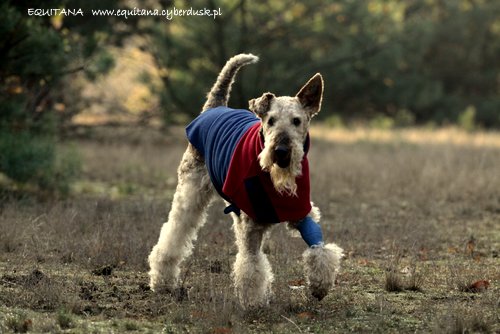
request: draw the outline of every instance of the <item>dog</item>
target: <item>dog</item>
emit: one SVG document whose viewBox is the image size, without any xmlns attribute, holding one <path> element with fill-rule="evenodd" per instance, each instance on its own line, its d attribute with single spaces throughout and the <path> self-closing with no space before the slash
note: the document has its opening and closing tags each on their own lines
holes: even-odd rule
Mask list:
<svg viewBox="0 0 500 334">
<path fill-rule="evenodd" d="M 251 54 L 239 54 L 228 60 L 210 91 L 201 113 L 186 129 L 189 142 L 178 168 L 178 183 L 167 222 L 162 226 L 158 242 L 153 248 L 148 258 L 150 269 L 150 286 L 153 291 L 173 291 L 177 288 L 181 262 L 190 255 L 199 229 L 206 220 L 208 206 L 217 194 L 225 200 L 228 207 L 223 211 L 232 215 L 238 251 L 232 273 L 235 292 L 243 309 L 268 305 L 272 293 L 271 286 L 274 279 L 269 261 L 262 250 L 264 236 L 275 223 L 285 222 L 294 230 L 298 230 L 309 247 L 303 252 L 303 265 L 311 294 L 319 300 L 323 299 L 334 285 L 344 251 L 334 243 L 324 244 L 320 224 L 320 210 L 310 201 L 309 168 L 307 156 L 310 141 L 308 131 L 310 121 L 320 110 L 323 92 L 323 78 L 318 72 L 299 91 L 295 97 L 277 96 L 269 92 L 249 101 L 249 110 L 227 108 L 227 104 L 235 76 L 241 67 L 258 62 L 258 57 Z"/>
</svg>

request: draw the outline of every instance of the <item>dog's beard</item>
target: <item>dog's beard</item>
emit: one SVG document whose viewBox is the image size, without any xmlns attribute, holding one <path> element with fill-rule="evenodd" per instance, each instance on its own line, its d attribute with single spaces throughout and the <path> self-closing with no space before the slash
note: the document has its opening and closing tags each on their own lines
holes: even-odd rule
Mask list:
<svg viewBox="0 0 500 334">
<path fill-rule="evenodd" d="M 302 146 L 292 148 L 290 165 L 285 168 L 281 168 L 273 161 L 271 148 L 273 145 L 266 140 L 265 143 L 264 148 L 259 155 L 259 163 L 262 169 L 270 173 L 271 180 L 276 191 L 281 194 L 297 196 L 297 189 L 296 178 L 302 174 L 302 160 L 304 155 L 304 151 Z"/>
</svg>

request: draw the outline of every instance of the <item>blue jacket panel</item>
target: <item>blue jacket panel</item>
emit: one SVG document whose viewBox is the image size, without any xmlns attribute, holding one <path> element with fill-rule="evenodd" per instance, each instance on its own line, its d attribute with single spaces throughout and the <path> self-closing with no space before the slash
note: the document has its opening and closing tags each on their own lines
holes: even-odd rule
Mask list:
<svg viewBox="0 0 500 334">
<path fill-rule="evenodd" d="M 187 137 L 189 141 L 199 152 L 204 158 L 211 179 L 218 192 L 222 195 L 222 189 L 234 151 L 241 138 L 248 130 L 251 126 L 260 121 L 252 112 L 242 109 L 233 109 L 223 106 L 206 110 L 190 123 L 186 129 Z"/>
</svg>

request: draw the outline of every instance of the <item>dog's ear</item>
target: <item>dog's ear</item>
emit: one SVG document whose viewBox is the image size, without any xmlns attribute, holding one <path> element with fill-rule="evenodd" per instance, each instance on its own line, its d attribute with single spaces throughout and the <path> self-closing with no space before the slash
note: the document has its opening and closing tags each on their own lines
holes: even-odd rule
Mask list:
<svg viewBox="0 0 500 334">
<path fill-rule="evenodd" d="M 271 104 L 272 100 L 276 97 L 273 93 L 265 93 L 259 98 L 253 99 L 249 101 L 249 109 L 253 112 L 259 117 L 261 118 L 269 111 Z"/>
<path fill-rule="evenodd" d="M 317 73 L 300 89 L 296 96 L 303 107 L 311 118 L 315 115 L 320 111 L 322 99 L 324 83 L 321 74 Z"/>
</svg>

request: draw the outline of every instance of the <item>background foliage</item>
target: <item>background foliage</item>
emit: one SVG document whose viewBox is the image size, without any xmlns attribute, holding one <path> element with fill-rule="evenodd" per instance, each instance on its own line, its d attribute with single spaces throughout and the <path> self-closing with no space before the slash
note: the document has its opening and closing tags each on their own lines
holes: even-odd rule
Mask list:
<svg viewBox="0 0 500 334">
<path fill-rule="evenodd" d="M 263 60 L 255 70 L 246 70 L 234 95 L 236 103 L 245 108 L 248 98 L 269 90 L 282 94 L 293 94 L 307 78 L 319 71 L 325 76 L 327 87 L 323 111 L 327 118 L 333 111 L 347 118 L 361 118 L 385 115 L 404 125 L 415 121 L 419 123 L 434 122 L 438 124 L 456 123 L 464 112 L 472 110 L 475 122 L 483 127 L 496 127 L 500 125 L 499 71 L 500 65 L 500 5 L 499 1 L 453 0 L 426 0 L 398 1 L 394 0 L 360 1 L 343 0 L 337 1 L 248 1 L 211 1 L 212 8 L 223 7 L 223 16 L 213 21 L 205 18 L 175 19 L 168 24 L 157 22 L 150 27 L 154 42 L 149 45 L 164 72 L 165 94 L 164 111 L 169 112 L 181 111 L 196 114 L 202 102 L 200 98 L 211 84 L 216 74 L 227 58 L 239 52 L 252 52 L 260 55 Z M 175 2 L 188 7 L 204 7 L 204 1 Z"/>
<path fill-rule="evenodd" d="M 108 39 L 100 31 L 111 30 L 105 20 L 86 21 L 76 19 L 72 22 L 64 22 L 63 16 L 27 16 L 27 9 L 34 6 L 28 2 L 20 1 L 11 2 L 7 1 L 0 5 L 0 94 L 0 171 L 13 180 L 22 183 L 33 183 L 48 191 L 67 191 L 68 182 L 77 171 L 78 161 L 74 153 L 55 152 L 59 129 L 59 121 L 72 116 L 76 111 L 66 111 L 65 90 L 70 91 L 65 86 L 64 80 L 68 75 L 85 69 L 85 73 L 90 77 L 94 77 L 99 73 L 105 73 L 110 62 L 99 53 L 98 44 Z M 69 4 L 65 1 L 44 1 L 42 8 L 63 8 Z M 116 2 L 104 1 L 88 1 L 86 5 L 95 7 L 112 5 Z"/>
<path fill-rule="evenodd" d="M 171 20 L 162 17 L 144 16 L 115 17 L 90 15 L 90 9 L 135 8 L 136 3 L 117 0 L 85 1 L 53 0 L 37 2 L 36 8 L 83 8 L 86 16 L 28 16 L 27 9 L 34 6 L 27 1 L 6 1 L 0 7 L 0 147 L 9 147 L 14 139 L 21 149 L 4 149 L 0 159 L 0 170 L 15 181 L 48 184 L 44 170 L 54 170 L 48 175 L 58 175 L 54 144 L 58 141 L 60 130 L 66 128 L 74 117 L 92 105 L 98 105 L 106 113 L 122 113 L 131 103 L 127 97 L 138 95 L 140 100 L 135 107 L 143 114 L 161 115 L 164 125 L 184 123 L 199 111 L 205 95 L 221 67 L 230 56 L 242 52 L 251 52 L 259 55 L 263 61 L 239 74 L 231 105 L 245 108 L 249 99 L 268 91 L 286 95 L 294 94 L 305 81 L 316 72 L 323 73 L 327 86 L 321 117 L 333 125 L 362 120 L 378 127 L 404 126 L 418 124 L 448 125 L 454 123 L 469 130 L 500 127 L 500 2 L 493 0 L 399 0 L 277 1 L 219 0 L 165 1 L 153 0 L 141 2 L 141 8 L 165 9 L 180 8 L 220 8 L 223 15 L 214 19 L 206 17 L 175 17 Z M 122 65 L 127 45 L 133 45 L 133 51 L 149 57 L 152 69 L 112 81 L 104 88 L 98 81 L 108 77 L 115 64 L 124 73 L 128 65 Z M 85 95 L 82 82 L 98 91 L 100 95 Z M 104 102 L 106 94 L 116 96 L 113 103 Z"/>
</svg>

